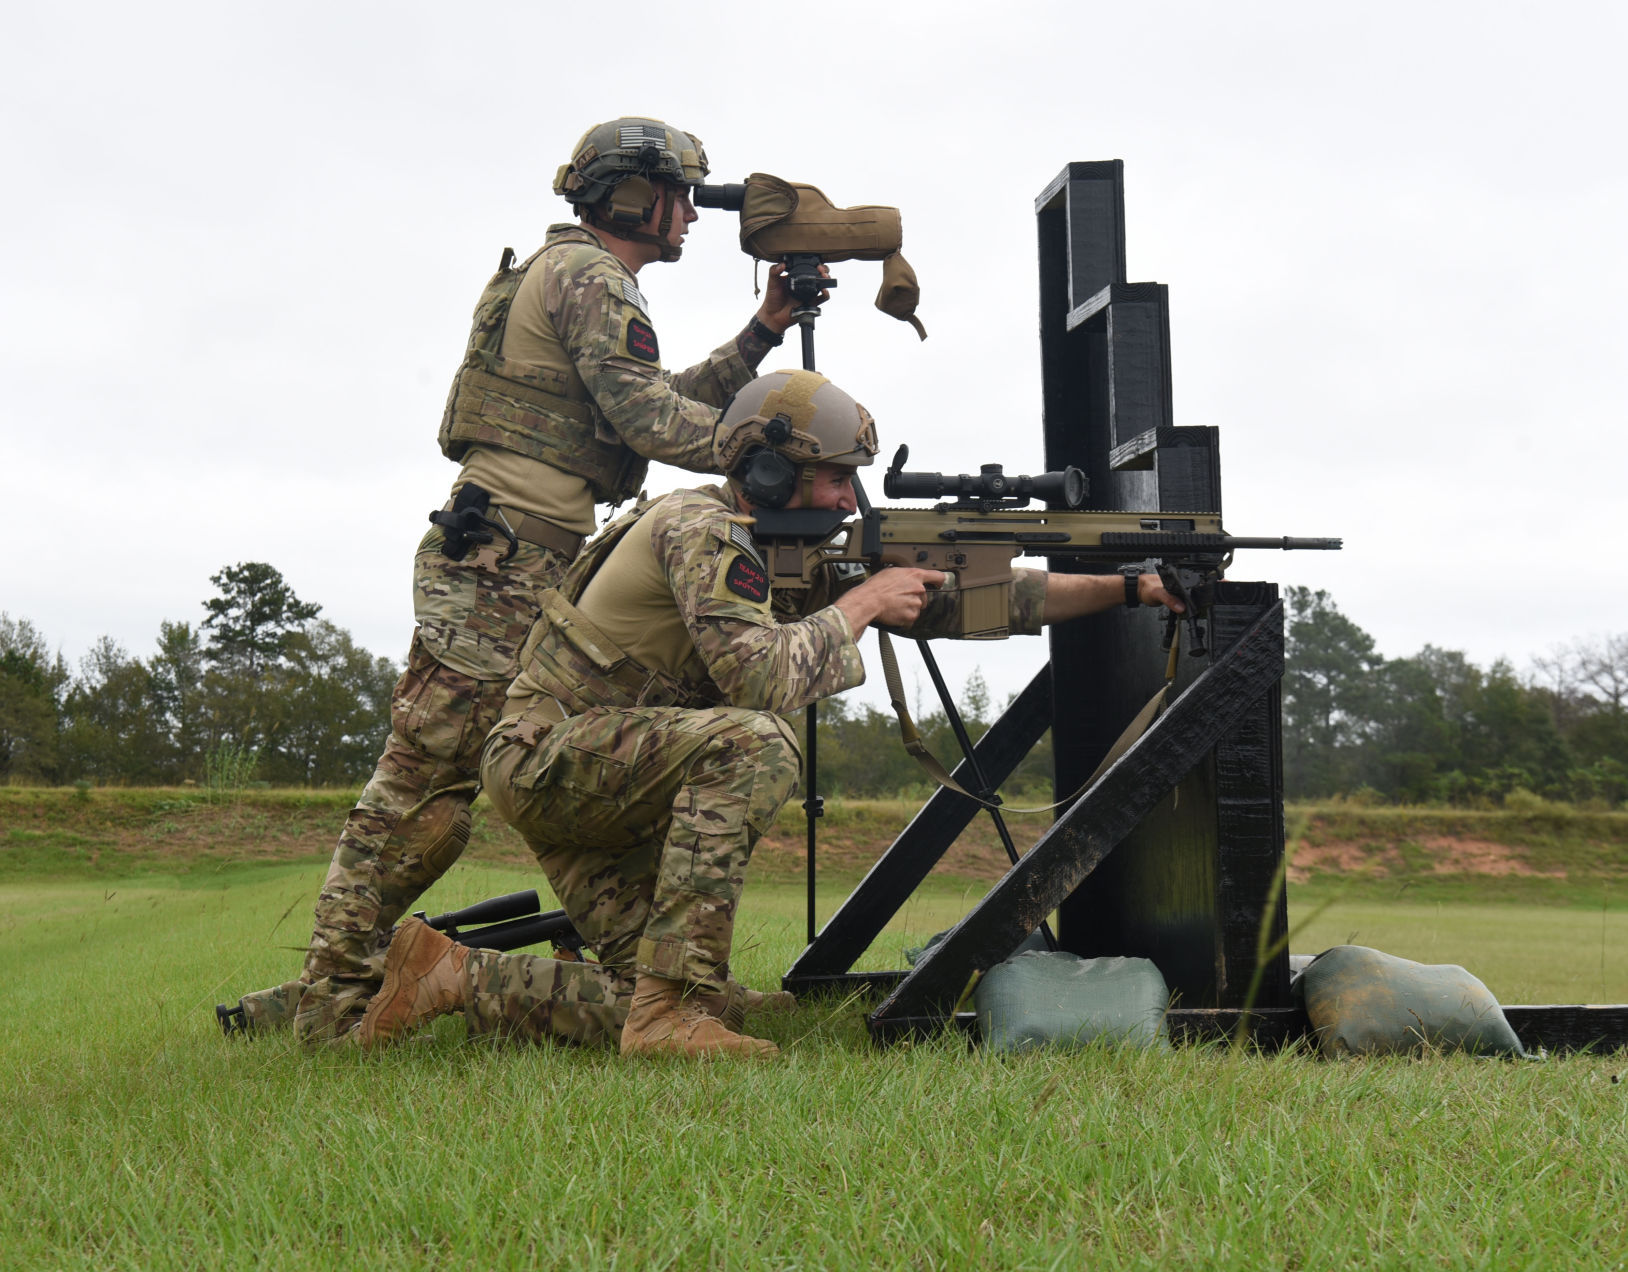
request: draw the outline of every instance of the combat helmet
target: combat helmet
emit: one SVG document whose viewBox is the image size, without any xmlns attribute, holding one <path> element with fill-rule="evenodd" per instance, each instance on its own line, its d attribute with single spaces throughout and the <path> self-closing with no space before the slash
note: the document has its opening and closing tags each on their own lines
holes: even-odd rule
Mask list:
<svg viewBox="0 0 1628 1272">
<path fill-rule="evenodd" d="M 782 508 L 795 496 L 800 474 L 811 491 L 815 465 L 823 462 L 857 467 L 871 465 L 879 447 L 874 420 L 865 408 L 823 375 L 807 370 L 781 370 L 758 377 L 739 391 L 727 406 L 719 426 L 715 449 L 718 469 L 735 481 L 754 506 Z"/>
<path fill-rule="evenodd" d="M 663 198 L 654 183 L 662 179 L 684 189 L 702 181 L 709 171 L 703 145 L 697 137 L 650 118 L 624 117 L 591 127 L 574 146 L 571 159 L 557 170 L 553 188 L 600 229 L 623 239 L 654 244 L 662 249 L 662 260 L 676 260 L 682 250 L 665 242 L 672 220 L 674 198 Z M 641 233 L 639 229 L 654 213 L 659 202 L 664 204 L 662 219 L 656 235 Z"/>
</svg>

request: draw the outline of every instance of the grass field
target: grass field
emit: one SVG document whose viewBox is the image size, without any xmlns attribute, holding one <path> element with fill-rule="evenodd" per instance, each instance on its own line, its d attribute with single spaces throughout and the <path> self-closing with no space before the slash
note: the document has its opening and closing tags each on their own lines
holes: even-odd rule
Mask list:
<svg viewBox="0 0 1628 1272">
<path fill-rule="evenodd" d="M 954 1039 L 879 1052 L 867 1041 L 859 1003 L 829 1004 L 757 1024 L 787 1050 L 779 1064 L 624 1063 L 610 1054 L 471 1042 L 455 1017 L 389 1054 L 304 1053 L 284 1036 L 229 1043 L 218 1034 L 211 1005 L 293 973 L 322 859 L 248 865 L 205 853 L 186 872 L 8 871 L 0 876 L 1 1007 L 10 1026 L 0 1043 L 0 1268 L 1074 1268 L 1267 1267 L 1622 1268 L 1628 1260 L 1628 1054 L 1507 1064 L 1450 1056 L 1337 1064 L 1294 1053 L 1269 1056 L 1212 1049 L 987 1056 Z M 1605 890 L 1480 906 L 1380 895 L 1321 877 L 1291 893 L 1291 916 L 1333 899 L 1295 946 L 1307 950 L 1350 939 L 1421 959 L 1466 963 L 1506 1001 L 1628 1000 L 1628 906 Z M 740 926 L 738 970 L 755 984 L 772 984 L 802 946 L 801 888 L 773 878 L 749 886 Z M 956 918 L 984 884 L 937 877 L 878 943 L 865 965 L 900 967 L 900 950 Z M 437 886 L 435 909 L 538 883 L 534 870 L 474 861 Z M 834 907 L 843 889 L 831 880 L 821 894 Z"/>
</svg>

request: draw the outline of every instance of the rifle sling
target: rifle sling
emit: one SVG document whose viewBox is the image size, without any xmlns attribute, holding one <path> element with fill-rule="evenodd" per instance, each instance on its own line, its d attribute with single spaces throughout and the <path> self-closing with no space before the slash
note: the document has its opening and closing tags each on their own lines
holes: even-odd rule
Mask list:
<svg viewBox="0 0 1628 1272">
<path fill-rule="evenodd" d="M 882 664 L 891 704 L 899 721 L 903 747 L 936 783 L 988 808 L 1002 807 L 999 799 L 987 800 L 973 794 L 960 785 L 928 749 L 909 715 L 896 658 L 888 633 L 878 627 L 877 632 Z M 1051 804 L 1030 808 L 1006 807 L 1005 811 L 1017 813 L 1036 813 L 1048 811 L 1070 804 L 1086 790 L 1142 736 L 1166 707 L 1175 675 L 1180 642 L 1180 626 L 1175 629 L 1168 660 L 1164 683 L 1126 726 L 1097 767 L 1077 791 Z"/>
</svg>

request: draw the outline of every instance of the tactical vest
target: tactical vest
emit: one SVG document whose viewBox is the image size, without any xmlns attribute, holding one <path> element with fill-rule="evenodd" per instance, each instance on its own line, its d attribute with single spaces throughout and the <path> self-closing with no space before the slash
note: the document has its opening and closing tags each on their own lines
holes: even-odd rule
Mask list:
<svg viewBox="0 0 1628 1272">
<path fill-rule="evenodd" d="M 513 300 L 526 273 L 545 253 L 575 246 L 578 240 L 566 237 L 540 249 L 516 268 L 511 267 L 513 252 L 506 248 L 498 272 L 489 280 L 478 301 L 467 349 L 451 387 L 438 437 L 445 456 L 459 461 L 471 443 L 504 447 L 586 480 L 597 502 L 620 503 L 641 490 L 649 463 L 621 441 L 599 410 L 556 332 L 546 358 L 540 362 L 522 362 L 501 356 L 503 338 Z"/>
<path fill-rule="evenodd" d="M 673 706 L 690 707 L 719 705 L 724 699 L 698 660 L 693 674 L 676 676 L 645 667 L 604 634 L 575 604 L 610 553 L 652 505 L 645 502 L 608 525 L 577 558 L 557 588 L 546 590 L 541 599 L 542 618 L 533 625 L 519 656 L 523 674 L 572 716 L 597 707 Z"/>
</svg>

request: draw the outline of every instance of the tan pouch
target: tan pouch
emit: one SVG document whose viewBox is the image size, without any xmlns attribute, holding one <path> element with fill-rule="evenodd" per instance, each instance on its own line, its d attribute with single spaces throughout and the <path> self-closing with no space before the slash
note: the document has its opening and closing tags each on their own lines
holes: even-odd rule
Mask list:
<svg viewBox="0 0 1628 1272">
<path fill-rule="evenodd" d="M 925 340 L 927 335 L 922 324 L 915 314 L 920 298 L 920 290 L 914 270 L 898 251 L 884 259 L 882 282 L 875 300 L 876 308 L 897 319 L 911 324 L 921 339 Z"/>
</svg>

